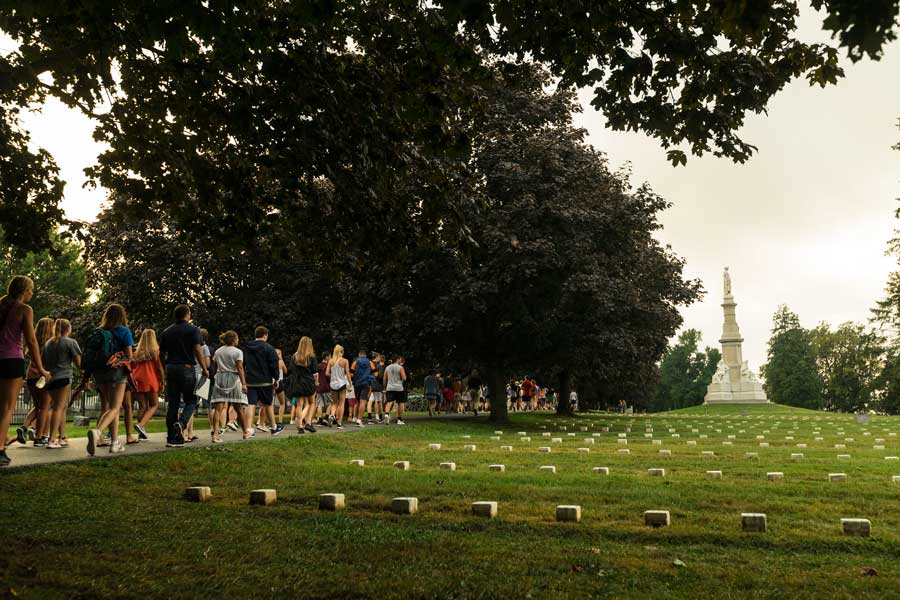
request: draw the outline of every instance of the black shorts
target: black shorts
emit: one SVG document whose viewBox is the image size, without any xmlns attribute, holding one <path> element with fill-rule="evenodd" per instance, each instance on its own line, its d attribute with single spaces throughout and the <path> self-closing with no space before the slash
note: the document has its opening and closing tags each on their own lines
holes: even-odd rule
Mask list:
<svg viewBox="0 0 900 600">
<path fill-rule="evenodd" d="M 23 378 L 25 373 L 25 360 L 18 358 L 12 358 L 8 359 L 0 359 L 0 379 L 16 379 Z"/>
<path fill-rule="evenodd" d="M 387 402 L 392 403 L 405 403 L 406 399 L 406 394 L 402 391 L 386 391 Z"/>
<path fill-rule="evenodd" d="M 65 387 L 71 384 L 71 378 L 62 378 L 48 383 L 45 388 L 45 390 L 50 391 L 60 389 Z"/>
<path fill-rule="evenodd" d="M 248 387 L 247 396 L 249 405 L 256 406 L 257 404 L 265 406 L 272 406 L 274 401 L 273 387 L 269 385 L 262 387 Z"/>
</svg>

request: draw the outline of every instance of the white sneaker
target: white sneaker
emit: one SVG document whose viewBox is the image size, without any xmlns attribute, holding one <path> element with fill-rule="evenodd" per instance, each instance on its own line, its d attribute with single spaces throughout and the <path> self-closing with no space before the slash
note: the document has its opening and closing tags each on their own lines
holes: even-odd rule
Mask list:
<svg viewBox="0 0 900 600">
<path fill-rule="evenodd" d="M 268 429 L 259 424 L 256 425 L 256 430 L 262 432 L 268 432 Z"/>
<path fill-rule="evenodd" d="M 389 425 L 390 421 L 390 415 L 385 415 L 383 421 L 384 425 Z"/>
<path fill-rule="evenodd" d="M 356 421 L 356 425 L 361 428 L 363 428 L 366 426 L 363 424 L 361 419 L 357 419 Z"/>
<path fill-rule="evenodd" d="M 125 452 L 125 447 L 117 439 L 110 447 L 109 452 L 112 454 Z"/>
<path fill-rule="evenodd" d="M 396 425 L 405 425 L 405 422 L 398 418 L 396 421 Z"/>
</svg>

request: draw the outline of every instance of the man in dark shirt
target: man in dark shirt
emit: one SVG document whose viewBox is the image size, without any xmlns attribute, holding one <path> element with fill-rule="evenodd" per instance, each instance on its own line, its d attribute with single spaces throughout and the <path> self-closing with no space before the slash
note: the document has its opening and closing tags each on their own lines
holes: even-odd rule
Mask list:
<svg viewBox="0 0 900 600">
<path fill-rule="evenodd" d="M 197 382 L 194 365 L 200 365 L 202 374 L 208 378 L 209 374 L 202 351 L 203 341 L 199 328 L 190 323 L 191 315 L 190 308 L 182 303 L 176 307 L 174 313 L 175 322 L 162 332 L 159 339 L 160 358 L 166 368 L 166 387 L 165 394 L 167 405 L 166 423 L 167 427 L 167 447 L 180 447 L 184 445 L 184 437 L 183 432 L 197 405 L 195 390 Z M 184 406 L 180 420 L 178 412 L 182 402 Z"/>
<path fill-rule="evenodd" d="M 256 406 L 259 405 L 263 420 L 270 424 L 269 432 L 274 435 L 280 434 L 284 429 L 283 425 L 276 427 L 273 403 L 274 399 L 274 387 L 279 377 L 280 370 L 278 357 L 274 347 L 268 343 L 269 331 L 265 326 L 258 326 L 255 331 L 255 340 L 247 343 L 243 348 L 244 356 L 244 365 L 248 390 L 248 404 L 244 422 L 252 424 Z M 252 429 L 248 434 L 253 435 Z"/>
</svg>

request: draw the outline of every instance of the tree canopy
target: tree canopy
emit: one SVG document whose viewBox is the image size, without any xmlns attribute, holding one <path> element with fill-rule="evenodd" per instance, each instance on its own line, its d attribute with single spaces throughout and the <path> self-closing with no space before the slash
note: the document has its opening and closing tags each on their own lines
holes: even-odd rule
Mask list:
<svg viewBox="0 0 900 600">
<path fill-rule="evenodd" d="M 707 347 L 702 351 L 699 346 L 703 336 L 698 330 L 688 329 L 680 334 L 676 343 L 667 348 L 662 358 L 659 369 L 659 381 L 655 389 L 652 409 L 658 411 L 668 411 L 703 404 L 707 390 L 722 355 L 718 349 Z"/>
<path fill-rule="evenodd" d="M 220 235 L 236 227 L 246 233 L 231 243 L 248 244 L 262 227 L 289 225 L 288 215 L 320 210 L 308 197 L 311 187 L 325 178 L 336 192 L 325 210 L 343 210 L 348 231 L 361 222 L 387 227 L 392 216 L 410 217 L 425 234 L 452 227 L 465 236 L 472 198 L 460 184 L 460 172 L 472 157 L 473 147 L 460 124 L 478 118 L 491 65 L 499 59 L 529 59 L 547 66 L 563 88 L 591 87 L 594 106 L 604 113 L 611 128 L 643 131 L 659 139 L 674 164 L 684 163 L 687 151 L 747 160 L 754 147 L 738 135 L 746 114 L 764 111 L 771 96 L 799 76 L 819 85 L 834 83 L 843 74 L 837 59 L 842 48 L 852 60 L 880 57 L 882 46 L 895 37 L 897 1 L 813 0 L 826 13 L 823 27 L 837 37 L 831 44 L 806 44 L 795 35 L 799 12 L 795 0 L 744 2 L 572 2 L 443 0 L 429 3 L 407 0 L 276 2 L 86 1 L 73 4 L 41 1 L 0 5 L 0 30 L 15 40 L 19 48 L 0 57 L 0 192 L 3 198 L 0 226 L 8 226 L 10 242 L 29 248 L 48 246 L 50 231 L 64 219 L 58 205 L 63 190 L 50 155 L 31 149 L 16 112 L 52 96 L 98 120 L 95 137 L 108 145 L 90 176 L 116 194 L 136 219 L 164 209 L 189 231 L 202 227 Z M 345 237 L 358 248 L 377 239 L 378 227 L 357 229 Z M 405 185 L 409 172 L 416 171 L 416 185 Z"/>
</svg>

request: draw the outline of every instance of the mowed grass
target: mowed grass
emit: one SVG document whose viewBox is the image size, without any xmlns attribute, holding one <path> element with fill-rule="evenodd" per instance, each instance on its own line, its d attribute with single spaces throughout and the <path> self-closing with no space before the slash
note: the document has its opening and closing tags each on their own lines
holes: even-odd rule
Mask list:
<svg viewBox="0 0 900 600">
<path fill-rule="evenodd" d="M 888 598 L 900 596 L 900 488 L 890 477 L 900 474 L 900 463 L 883 459 L 900 454 L 899 418 L 873 417 L 868 425 L 857 424 L 852 416 L 769 408 L 716 407 L 649 416 L 590 414 L 561 420 L 548 415 L 513 415 L 513 424 L 498 428 L 479 418 L 375 429 L 337 436 L 308 436 L 4 473 L 0 480 L 4 515 L 0 527 L 8 549 L 0 557 L 1 593 L 38 598 L 104 598 L 109 597 L 504 598 L 643 597 L 666 598 Z M 871 518 L 874 535 L 867 539 L 842 536 L 841 517 Z M 766 512 L 770 531 L 761 535 L 740 532 L 740 512 Z M 348 508 L 337 514 L 317 511 L 319 493 L 344 492 Z M 420 514 L 398 517 L 388 510 L 391 498 L 418 496 Z M 270 508 L 248 506 L 250 489 L 277 488 L 279 502 Z M 643 510 L 671 510 L 672 527 L 653 529 L 643 526 Z M 185 487 L 208 484 L 214 491 L 210 504 L 193 504 L 182 499 Z M 556 505 L 581 504 L 584 518 L 580 524 L 555 522 Z M 499 518 L 490 521 L 470 515 L 472 501 L 499 501 Z M 848 483 L 828 483 L 827 475 L 836 472 L 848 473 Z M 766 471 L 783 471 L 784 482 L 767 482 Z M 650 467 L 666 468 L 666 478 L 647 476 Z M 722 480 L 706 479 L 705 470 L 723 470 Z M 413 467 L 404 473 L 391 464 L 408 459 Z M 456 462 L 456 472 L 438 470 L 439 462 Z M 591 473 L 594 466 L 610 467 L 609 477 Z M 506 473 L 489 472 L 488 464 L 506 464 Z M 539 473 L 541 465 L 556 465 L 557 474 Z M 649 426 L 661 447 L 644 436 Z M 359 457 L 367 462 L 363 468 L 348 465 Z M 552 446 L 551 454 L 537 453 L 538 446 Z M 518 431 L 527 431 L 532 441 L 520 441 Z M 791 461 L 790 453 L 804 453 L 803 461 Z M 626 433 L 628 445 L 617 443 L 619 433 Z M 715 451 L 714 458 L 700 458 L 703 450 Z M 442 443 L 442 450 L 428 450 L 428 443 Z M 465 444 L 477 444 L 475 452 L 462 450 Z M 758 447 L 762 434 L 771 447 Z M 545 432 L 564 440 L 553 444 Z M 501 428 L 501 441 L 490 439 Z"/>
</svg>

